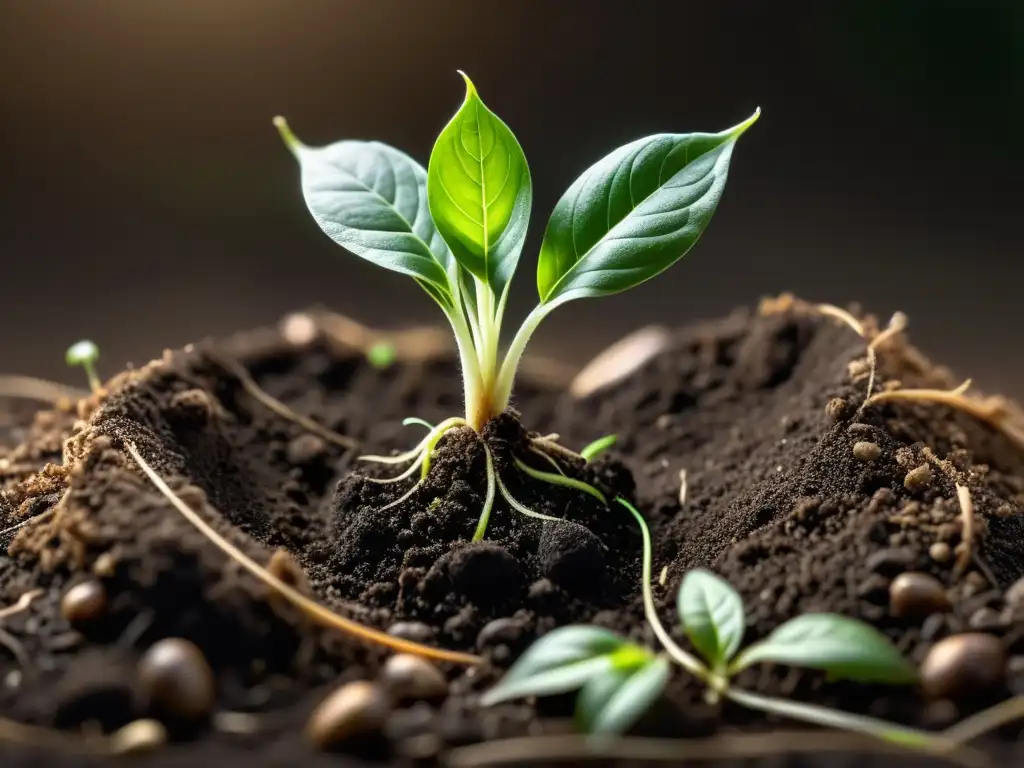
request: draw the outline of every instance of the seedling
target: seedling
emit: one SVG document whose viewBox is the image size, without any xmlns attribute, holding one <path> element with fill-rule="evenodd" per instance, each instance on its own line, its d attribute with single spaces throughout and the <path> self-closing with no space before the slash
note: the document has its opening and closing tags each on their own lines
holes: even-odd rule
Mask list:
<svg viewBox="0 0 1024 768">
<path fill-rule="evenodd" d="M 362 457 L 366 460 L 398 464 L 413 462 L 413 470 L 394 479 L 410 477 L 421 467 L 421 481 L 429 467 L 431 451 L 448 430 L 468 427 L 480 434 L 486 424 L 509 406 L 516 371 L 528 342 L 542 320 L 557 307 L 575 299 L 611 295 L 633 287 L 661 273 L 688 252 L 706 228 L 722 196 L 735 142 L 757 119 L 759 112 L 732 128 L 713 134 L 656 134 L 620 147 L 584 172 L 557 203 L 547 225 L 539 253 L 537 276 L 539 304 L 530 312 L 502 355 L 500 337 L 509 289 L 524 244 L 532 205 L 532 181 L 525 155 L 510 128 L 485 105 L 467 75 L 464 102 L 436 140 L 426 170 L 405 153 L 379 142 L 347 140 L 317 148 L 303 144 L 280 116 L 273 121 L 300 165 L 302 190 L 311 215 L 328 236 L 351 252 L 377 265 L 410 276 L 442 308 L 455 336 L 463 375 L 465 414 L 442 421 L 412 450 L 395 457 Z M 496 489 L 516 511 L 525 509 L 495 477 L 493 457 L 487 443 L 487 491 L 475 538 L 483 537 Z M 574 488 L 543 444 L 535 440 L 530 448 L 549 455 L 558 472 L 532 473 L 518 456 L 514 465 L 538 480 Z M 419 483 L 395 503 L 401 503 L 418 489 Z"/>
<path fill-rule="evenodd" d="M 580 455 L 585 461 L 590 462 L 613 446 L 617 440 L 617 435 L 611 434 L 597 439 L 586 446 L 580 451 Z"/>
<path fill-rule="evenodd" d="M 724 697 L 744 706 L 817 724 L 854 731 L 928 751 L 948 751 L 953 745 L 940 737 L 892 723 L 808 704 L 765 696 L 736 688 L 731 681 L 738 673 L 758 663 L 774 663 L 823 670 L 831 678 L 902 685 L 916 682 L 916 670 L 881 633 L 864 623 L 835 614 L 804 614 L 784 623 L 765 638 L 741 650 L 746 627 L 742 599 L 726 581 L 702 568 L 686 573 L 679 590 L 677 604 L 679 619 L 699 657 L 681 648 L 664 629 L 656 613 L 651 584 L 651 537 L 645 521 L 637 509 L 620 497 L 615 500 L 631 512 L 640 527 L 643 539 L 642 587 L 646 618 L 664 650 L 658 654 L 604 629 L 573 625 L 549 632 L 534 643 L 480 702 L 486 706 L 521 697 L 549 695 L 579 690 L 575 714 L 580 727 L 591 733 L 621 733 L 633 725 L 659 696 L 669 679 L 669 661 L 675 662 L 706 684 L 706 698 L 713 703 Z"/>
<path fill-rule="evenodd" d="M 102 383 L 97 373 L 96 364 L 99 358 L 99 348 L 94 342 L 87 340 L 82 340 L 68 348 L 65 358 L 67 365 L 74 367 L 82 367 L 85 371 L 90 388 L 94 393 L 102 389 Z"/>
</svg>

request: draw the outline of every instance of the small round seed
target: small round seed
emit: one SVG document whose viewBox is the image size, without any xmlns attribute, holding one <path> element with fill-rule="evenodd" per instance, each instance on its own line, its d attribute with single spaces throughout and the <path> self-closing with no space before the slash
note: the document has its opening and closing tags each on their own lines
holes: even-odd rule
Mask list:
<svg viewBox="0 0 1024 768">
<path fill-rule="evenodd" d="M 72 586 L 64 595 L 61 602 L 61 609 L 63 617 L 73 624 L 79 624 L 91 621 L 102 615 L 106 610 L 108 601 L 105 587 L 97 580 L 88 580 Z"/>
<path fill-rule="evenodd" d="M 858 441 L 853 446 L 852 452 L 855 458 L 863 462 L 869 462 L 874 461 L 880 457 L 881 453 L 881 449 L 876 443 L 868 441 Z"/>
<path fill-rule="evenodd" d="M 893 616 L 901 617 L 912 616 L 925 616 L 935 613 L 945 612 L 951 609 L 951 604 L 942 584 L 929 574 L 918 572 L 905 572 L 896 577 L 892 582 L 889 589 L 890 597 L 890 611 Z"/>
<path fill-rule="evenodd" d="M 343 685 L 327 696 L 314 711 L 307 722 L 306 735 L 318 748 L 327 749 L 335 747 L 350 739 L 379 732 L 384 725 L 391 711 L 391 703 L 385 691 L 377 684 L 367 681 L 357 681 Z"/>
<path fill-rule="evenodd" d="M 942 564 L 948 563 L 952 557 L 952 551 L 950 545 L 944 542 L 934 542 L 929 549 L 929 556 L 936 562 Z"/>
<path fill-rule="evenodd" d="M 997 637 L 986 633 L 970 632 L 951 636 L 936 643 L 929 651 L 920 668 L 921 685 L 925 693 L 932 698 L 947 698 L 954 699 L 972 696 L 994 688 L 1004 681 L 1006 662 L 1006 653 L 1002 643 Z"/>
<path fill-rule="evenodd" d="M 385 662 L 381 674 L 381 683 L 396 700 L 427 700 L 445 697 L 448 691 L 448 681 L 435 665 L 421 657 L 410 654 L 397 654 L 392 656 Z"/>
<path fill-rule="evenodd" d="M 215 702 L 215 689 L 212 670 L 199 648 L 189 641 L 179 638 L 170 638 L 159 641 L 149 648 L 138 663 L 138 675 L 143 689 L 156 707 L 170 715 L 184 719 L 198 719 L 210 714 Z"/>
<path fill-rule="evenodd" d="M 930 466 L 926 464 L 922 464 L 906 474 L 904 481 L 904 486 L 907 490 L 912 492 L 926 488 L 931 482 L 933 474 Z"/>
</svg>

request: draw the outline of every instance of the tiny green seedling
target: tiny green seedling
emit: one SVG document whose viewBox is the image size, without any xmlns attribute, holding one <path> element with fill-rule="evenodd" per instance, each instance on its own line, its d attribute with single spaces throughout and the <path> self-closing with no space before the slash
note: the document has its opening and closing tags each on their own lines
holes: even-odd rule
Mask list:
<svg viewBox="0 0 1024 768">
<path fill-rule="evenodd" d="M 102 383 L 97 373 L 96 364 L 99 358 L 99 348 L 94 342 L 87 340 L 82 340 L 69 347 L 65 355 L 66 364 L 73 367 L 82 367 L 85 371 L 90 388 L 94 393 L 102 389 Z"/>
<path fill-rule="evenodd" d="M 302 190 L 311 215 L 326 234 L 356 256 L 413 278 L 441 308 L 455 335 L 463 375 L 465 415 L 440 422 L 415 449 L 394 457 L 367 456 L 361 459 L 392 464 L 413 463 L 413 469 L 391 480 L 426 475 L 432 449 L 447 430 L 469 426 L 479 434 L 486 423 L 508 409 L 517 368 L 528 342 L 542 320 L 557 307 L 575 299 L 606 296 L 630 289 L 663 272 L 689 251 L 708 225 L 723 194 L 734 146 L 760 113 L 721 133 L 655 134 L 622 146 L 586 170 L 558 201 L 544 231 L 537 268 L 538 306 L 528 315 L 502 355 L 500 337 L 509 289 L 525 241 L 533 197 L 531 174 L 523 151 L 510 128 L 485 105 L 467 75 L 464 102 L 436 140 L 426 170 L 405 153 L 379 142 L 348 140 L 313 148 L 302 143 L 280 116 L 273 121 L 300 165 Z M 496 488 L 514 510 L 523 511 L 496 476 L 487 442 L 488 490 L 476 534 L 483 536 Z M 559 471 L 532 475 L 535 479 L 580 489 Z M 516 466 L 527 473 L 524 462 L 514 456 Z M 545 452 L 540 440 L 530 447 Z"/>
<path fill-rule="evenodd" d="M 397 357 L 397 351 L 393 343 L 385 341 L 381 341 L 373 344 L 366 352 L 366 360 L 374 367 L 381 370 L 388 368 L 394 363 Z"/>
<path fill-rule="evenodd" d="M 940 737 L 892 723 L 808 704 L 769 697 L 736 688 L 731 681 L 738 673 L 758 663 L 773 663 L 824 670 L 830 678 L 901 685 L 916 682 L 917 671 L 881 633 L 863 622 L 833 614 L 806 614 L 784 623 L 767 637 L 741 650 L 746 628 L 743 603 L 737 592 L 723 579 L 703 569 L 687 572 L 679 589 L 677 604 L 679 619 L 699 658 L 680 647 L 663 628 L 655 609 L 651 584 L 651 536 L 642 515 L 621 497 L 615 500 L 631 512 L 641 528 L 644 544 L 642 584 L 646 618 L 664 650 L 657 654 L 609 631 L 587 626 L 568 626 L 549 632 L 534 643 L 480 702 L 486 706 L 521 697 L 551 695 L 579 690 L 575 709 L 580 728 L 595 734 L 621 733 L 631 727 L 659 696 L 669 680 L 669 659 L 706 684 L 706 697 L 713 703 L 724 697 L 744 706 L 822 725 L 850 730 L 925 750 L 949 747 Z"/>
<path fill-rule="evenodd" d="M 586 462 L 591 462 L 614 445 L 617 441 L 617 435 L 611 434 L 597 439 L 586 446 L 580 451 L 580 455 Z"/>
</svg>

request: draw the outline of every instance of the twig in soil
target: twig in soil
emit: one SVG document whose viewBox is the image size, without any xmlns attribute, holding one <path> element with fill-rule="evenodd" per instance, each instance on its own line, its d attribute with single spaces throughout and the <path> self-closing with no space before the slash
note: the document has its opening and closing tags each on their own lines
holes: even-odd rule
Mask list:
<svg viewBox="0 0 1024 768">
<path fill-rule="evenodd" d="M 182 515 L 216 546 L 250 573 L 308 616 L 312 620 L 322 626 L 340 631 L 368 642 L 384 646 L 396 651 L 411 653 L 436 660 L 474 666 L 481 661 L 480 657 L 470 654 L 435 648 L 399 638 L 364 625 L 335 613 L 305 596 L 267 571 L 216 532 L 201 516 L 185 503 L 147 463 L 132 443 L 125 441 L 125 447 L 149 479 L 172 505 Z"/>
<path fill-rule="evenodd" d="M 442 757 L 443 764 L 452 768 L 538 762 L 573 762 L 586 759 L 671 762 L 676 763 L 719 760 L 738 760 L 768 756 L 829 754 L 866 755 L 907 755 L 911 750 L 906 747 L 873 739 L 854 733 L 811 731 L 778 731 L 770 733 L 730 733 L 703 739 L 685 739 L 630 737 L 600 738 L 579 734 L 559 734 L 513 738 L 484 742 L 452 749 Z M 973 755 L 977 761 L 968 764 L 980 764 L 980 755 Z"/>
<path fill-rule="evenodd" d="M 329 442 L 346 449 L 356 449 L 360 443 L 352 438 L 342 435 L 295 411 L 260 388 L 253 378 L 241 364 L 225 358 L 217 357 L 215 363 L 225 369 L 238 379 L 244 390 L 251 396 L 267 408 L 279 416 L 294 423 Z"/>
<path fill-rule="evenodd" d="M 89 392 L 73 387 L 54 382 L 27 376 L 15 375 L 0 375 L 0 396 L 34 400 L 55 404 L 59 404 L 65 401 L 75 401 L 83 399 L 89 396 Z"/>
<path fill-rule="evenodd" d="M 55 746 L 79 753 L 114 756 L 132 754 L 162 746 L 167 740 L 167 731 L 159 721 L 148 719 L 135 720 L 108 736 L 95 736 L 85 735 L 77 737 L 55 729 L 21 723 L 0 717 L 0 739 L 7 742 L 51 751 Z"/>
</svg>

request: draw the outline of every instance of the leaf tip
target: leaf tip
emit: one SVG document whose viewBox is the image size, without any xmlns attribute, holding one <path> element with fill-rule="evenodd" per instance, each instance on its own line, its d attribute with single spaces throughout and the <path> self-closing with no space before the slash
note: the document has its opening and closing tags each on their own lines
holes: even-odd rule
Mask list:
<svg viewBox="0 0 1024 768">
<path fill-rule="evenodd" d="M 292 131 L 286 120 L 283 116 L 278 115 L 273 118 L 272 123 L 278 131 L 284 143 L 293 154 L 297 155 L 300 150 L 305 146 Z"/>
<path fill-rule="evenodd" d="M 478 97 L 478 93 L 474 84 L 464 70 L 457 70 L 458 74 L 463 78 L 466 86 L 466 100 L 468 101 L 474 97 Z"/>
<path fill-rule="evenodd" d="M 734 138 L 738 138 L 759 119 L 761 112 L 759 105 L 750 117 L 733 128 L 729 132 Z"/>
</svg>

